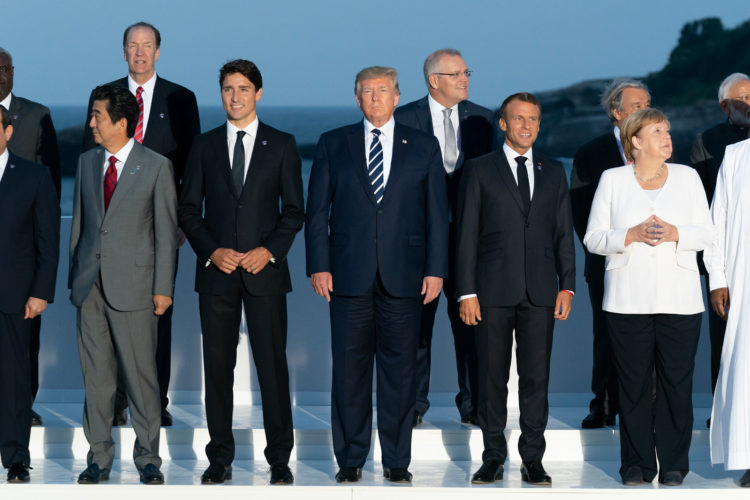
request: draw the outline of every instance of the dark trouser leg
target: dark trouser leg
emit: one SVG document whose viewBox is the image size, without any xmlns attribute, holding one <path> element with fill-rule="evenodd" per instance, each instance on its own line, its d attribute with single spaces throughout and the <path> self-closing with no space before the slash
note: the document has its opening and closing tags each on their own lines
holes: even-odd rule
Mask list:
<svg viewBox="0 0 750 500">
<path fill-rule="evenodd" d="M 538 307 L 531 304 L 526 296 L 517 309 L 516 323 L 517 367 L 519 378 L 518 385 L 521 435 L 518 444 L 519 453 L 524 463 L 541 462 L 546 448 L 544 435 L 548 418 L 548 387 L 554 320 L 553 307 Z"/>
<path fill-rule="evenodd" d="M 389 296 L 379 282 L 376 286 L 375 305 L 375 326 L 377 385 L 377 412 L 378 432 L 382 453 L 382 463 L 385 468 L 408 468 L 411 458 L 412 424 L 415 396 L 415 367 L 418 338 L 408 332 L 416 332 L 419 324 L 422 307 L 420 298 L 396 298 Z"/>
<path fill-rule="evenodd" d="M 484 444 L 483 461 L 493 459 L 503 463 L 507 456 L 507 443 L 504 435 L 507 419 L 507 385 L 512 355 L 513 332 L 516 321 L 516 307 L 489 308 L 481 307 L 482 321 L 475 327 L 478 375 L 478 406 L 477 417 L 482 432 Z"/>
<path fill-rule="evenodd" d="M 655 348 L 655 315 L 626 314 L 606 313 L 613 355 L 618 374 L 620 413 L 621 476 L 631 466 L 641 467 L 645 481 L 652 481 L 657 471 L 654 434 L 653 391 L 654 356 Z"/>
<path fill-rule="evenodd" d="M 243 299 L 248 327 L 249 338 L 261 393 L 264 425 L 267 445 L 264 453 L 269 464 L 287 464 L 294 443 L 292 414 L 290 398 L 288 369 L 286 356 L 287 322 L 286 298 L 285 294 L 255 297 L 244 294 Z"/>
<path fill-rule="evenodd" d="M 33 403 L 39 390 L 39 363 L 40 343 L 41 321 L 41 314 L 33 319 L 29 320 L 30 324 L 30 339 L 29 351 L 30 371 L 31 393 L 31 402 Z"/>
<path fill-rule="evenodd" d="M 691 442 L 693 422 L 692 387 L 695 355 L 697 350 L 702 314 L 685 315 L 661 314 L 655 317 L 656 337 L 656 355 L 655 363 L 657 379 L 657 390 L 655 424 L 655 442 L 661 472 L 680 471 L 683 477 L 688 473 L 689 467 L 688 454 Z"/>
<path fill-rule="evenodd" d="M 459 412 L 461 416 L 475 418 L 477 411 L 478 379 L 477 370 L 477 353 L 476 349 L 474 327 L 465 324 L 460 318 L 458 301 L 446 294 L 448 315 L 450 321 L 456 355 L 459 391 L 455 399 Z M 445 288 L 450 289 L 449 283 Z"/>
<path fill-rule="evenodd" d="M 28 466 L 30 462 L 29 444 L 31 425 L 31 389 L 29 381 L 29 332 L 31 320 L 23 320 L 23 314 L 10 314 L 0 313 L 0 402 L 0 455 L 3 467 L 7 468 L 16 463 L 22 463 Z"/>
<path fill-rule="evenodd" d="M 372 287 L 365 295 L 357 297 L 332 296 L 330 304 L 332 360 L 332 391 L 331 395 L 332 433 L 334 453 L 339 467 L 363 467 L 370 449 L 372 430 L 372 383 L 375 348 L 375 304 L 374 291 Z"/>
<path fill-rule="evenodd" d="M 225 466 L 231 465 L 235 455 L 235 446 L 232 428 L 234 369 L 236 365 L 237 349 L 242 308 L 241 284 L 238 278 L 229 291 L 223 295 L 199 294 L 199 301 L 202 335 L 206 414 L 210 440 L 206 447 L 206 455 L 210 462 Z"/>
<path fill-rule="evenodd" d="M 169 405 L 168 393 L 171 370 L 171 355 L 172 323 L 173 305 L 170 305 L 162 316 L 158 317 L 157 332 L 156 362 L 160 396 L 160 408 L 164 409 Z"/>
<path fill-rule="evenodd" d="M 429 408 L 430 404 L 428 398 L 430 378 L 431 360 L 431 344 L 433 333 L 433 328 L 439 301 L 439 295 L 436 299 L 421 307 L 421 320 L 419 330 L 419 336 L 416 363 L 416 410 L 420 415 L 424 415 Z"/>
<path fill-rule="evenodd" d="M 618 393 L 617 384 L 617 374 L 612 357 L 612 350 L 606 322 L 606 314 L 602 309 L 602 305 L 604 289 L 603 275 L 594 274 L 588 282 L 588 290 L 592 310 L 593 328 L 593 356 L 591 389 L 594 397 L 589 404 L 590 412 L 614 417 L 618 411 L 617 397 Z"/>
<path fill-rule="evenodd" d="M 721 356 L 725 333 L 726 323 L 723 319 L 716 314 L 710 304 L 710 286 L 708 276 L 706 276 L 706 301 L 708 312 L 708 319 L 710 339 L 711 361 L 711 379 L 712 395 L 715 390 L 721 362 Z"/>
</svg>

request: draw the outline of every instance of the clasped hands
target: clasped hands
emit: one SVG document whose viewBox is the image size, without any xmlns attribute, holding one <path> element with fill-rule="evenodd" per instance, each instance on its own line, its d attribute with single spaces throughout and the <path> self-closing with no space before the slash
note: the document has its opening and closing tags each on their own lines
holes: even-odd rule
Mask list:
<svg viewBox="0 0 750 500">
<path fill-rule="evenodd" d="M 258 274 L 270 261 L 273 256 L 265 247 L 258 247 L 245 253 L 241 253 L 229 248 L 218 248 L 211 254 L 210 259 L 213 264 L 221 271 L 229 275 L 238 268 L 242 268 L 247 272 L 253 274 Z"/>
<path fill-rule="evenodd" d="M 311 274 L 311 284 L 315 293 L 323 297 L 330 303 L 330 295 L 333 291 L 332 280 L 332 274 L 329 272 L 320 272 Z M 423 304 L 427 304 L 436 298 L 439 294 L 442 288 L 443 282 L 442 278 L 430 276 L 423 277 L 421 293 L 424 297 Z"/>
<path fill-rule="evenodd" d="M 679 242 L 679 233 L 677 227 L 661 219 L 657 215 L 652 215 L 639 224 L 628 229 L 625 241 L 625 246 L 635 242 L 642 242 L 652 246 L 656 246 L 662 243 L 669 242 Z"/>
</svg>

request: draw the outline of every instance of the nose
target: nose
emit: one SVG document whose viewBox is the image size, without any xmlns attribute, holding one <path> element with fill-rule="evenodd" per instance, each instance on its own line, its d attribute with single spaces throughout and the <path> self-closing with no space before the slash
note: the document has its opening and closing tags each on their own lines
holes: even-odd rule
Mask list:
<svg viewBox="0 0 750 500">
<path fill-rule="evenodd" d="M 94 116 L 91 116 L 88 124 L 90 128 L 95 128 L 95 120 Z"/>
</svg>

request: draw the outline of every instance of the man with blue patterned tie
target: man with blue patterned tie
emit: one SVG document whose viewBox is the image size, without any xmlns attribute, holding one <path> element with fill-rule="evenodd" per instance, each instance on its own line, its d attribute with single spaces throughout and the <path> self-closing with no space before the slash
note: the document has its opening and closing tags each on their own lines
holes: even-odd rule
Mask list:
<svg viewBox="0 0 750 500">
<path fill-rule="evenodd" d="M 373 362 L 377 358 L 377 392 L 378 426 L 384 477 L 393 482 L 410 482 L 411 435 L 415 401 L 415 369 L 421 306 L 438 297 L 448 266 L 448 208 L 444 172 L 438 141 L 433 136 L 395 122 L 392 115 L 399 99 L 397 72 L 391 68 L 375 66 L 361 70 L 355 80 L 355 98 L 364 115 L 364 121 L 327 132 L 320 137 L 311 174 L 306 217 L 307 272 L 315 292 L 330 302 L 333 374 L 331 403 L 334 452 L 340 469 L 335 478 L 337 482 L 357 482 L 369 452 L 372 423 L 372 388 Z"/>
</svg>

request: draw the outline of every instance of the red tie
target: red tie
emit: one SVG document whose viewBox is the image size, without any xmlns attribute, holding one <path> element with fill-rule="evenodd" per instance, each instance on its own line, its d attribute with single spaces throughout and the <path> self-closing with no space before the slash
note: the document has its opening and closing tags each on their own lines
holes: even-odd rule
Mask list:
<svg viewBox="0 0 750 500">
<path fill-rule="evenodd" d="M 136 92 L 136 96 L 137 102 L 139 106 L 139 116 L 135 132 L 134 138 L 137 142 L 142 143 L 143 141 L 143 127 L 144 105 L 142 96 L 143 88 L 139 86 Z"/>
<path fill-rule="evenodd" d="M 109 166 L 105 174 L 103 187 L 104 191 L 104 201 L 105 213 L 108 208 L 112 196 L 117 184 L 117 173 L 116 166 L 117 158 L 113 156 L 110 156 L 109 161 Z"/>
</svg>

